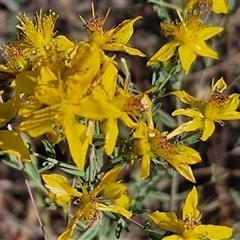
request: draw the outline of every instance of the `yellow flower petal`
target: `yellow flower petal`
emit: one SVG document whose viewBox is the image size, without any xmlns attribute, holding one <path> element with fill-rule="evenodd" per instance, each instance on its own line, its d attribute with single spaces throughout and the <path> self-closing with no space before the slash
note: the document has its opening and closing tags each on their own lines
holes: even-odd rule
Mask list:
<svg viewBox="0 0 240 240">
<path fill-rule="evenodd" d="M 130 201 L 130 197 L 128 195 L 124 194 L 119 198 L 114 200 L 114 201 L 116 204 L 117 205 L 121 206 L 125 208 L 127 208 L 129 205 Z"/>
<path fill-rule="evenodd" d="M 192 46 L 193 51 L 199 55 L 201 56 L 208 57 L 216 59 L 218 58 L 217 53 L 208 47 L 206 43 L 203 41 L 198 41 L 197 43 Z"/>
<path fill-rule="evenodd" d="M 15 97 L 11 99 L 4 103 L 0 102 L 0 127 L 2 127 L 6 125 L 9 121 L 15 117 L 19 109 L 20 105 L 20 98 L 16 96 Z"/>
<path fill-rule="evenodd" d="M 224 80 L 222 76 L 214 85 L 214 79 L 212 79 L 212 85 L 211 92 L 213 92 L 217 90 L 221 92 L 223 92 L 227 87 L 227 85 Z"/>
<path fill-rule="evenodd" d="M 97 209 L 103 211 L 107 211 L 117 213 L 122 215 L 127 218 L 130 218 L 132 215 L 132 213 L 127 210 L 123 207 L 118 205 L 112 205 L 108 206 L 100 203 L 97 203 Z"/>
<path fill-rule="evenodd" d="M 180 226 L 179 223 L 178 219 L 175 213 L 176 212 L 163 212 L 155 211 L 155 212 L 148 214 L 149 218 L 157 225 L 162 229 L 165 230 L 170 231 L 176 233 L 181 233 L 182 231 Z"/>
<path fill-rule="evenodd" d="M 196 55 L 191 47 L 186 44 L 184 44 L 180 46 L 178 50 L 179 55 L 182 65 L 182 66 L 186 73 L 188 73 L 189 70 L 191 65 L 194 61 L 196 59 Z"/>
<path fill-rule="evenodd" d="M 73 198 L 69 195 L 66 195 L 58 196 L 52 192 L 49 192 L 48 197 L 49 199 L 50 197 L 50 200 L 59 206 L 64 206 L 68 204 L 69 204 L 69 203 L 72 199 Z"/>
<path fill-rule="evenodd" d="M 209 119 L 205 119 L 204 123 L 204 127 L 203 132 L 201 139 L 202 141 L 206 141 L 213 133 L 215 129 L 215 125 L 213 121 Z"/>
<path fill-rule="evenodd" d="M 228 227 L 224 226 L 206 225 L 198 225 L 195 230 L 191 236 L 194 238 L 198 239 L 206 237 L 210 239 L 217 239 L 219 240 L 230 239 L 233 233 L 233 228 Z"/>
<path fill-rule="evenodd" d="M 199 162 L 201 162 L 201 158 L 199 152 L 187 146 L 178 144 L 180 145 L 175 145 L 172 147 L 175 154 L 176 159 L 180 160 L 179 161 L 179 163 L 186 163 L 190 165 L 195 164 Z"/>
<path fill-rule="evenodd" d="M 145 57 L 146 55 L 136 48 L 120 43 L 105 43 L 102 47 L 103 50 L 114 51 L 123 51 L 131 55 L 136 55 L 141 57 Z"/>
<path fill-rule="evenodd" d="M 202 118 L 200 117 L 204 118 L 203 117 L 202 113 L 197 110 L 188 108 L 186 109 L 179 109 L 175 110 L 172 114 L 172 116 L 183 115 L 184 115 L 194 118 Z"/>
<path fill-rule="evenodd" d="M 150 161 L 151 161 L 150 157 L 148 153 L 147 153 L 143 155 L 141 162 L 141 168 L 140 172 L 141 170 L 140 177 L 142 179 L 144 179 L 150 175 Z"/>
<path fill-rule="evenodd" d="M 111 155 L 115 147 L 117 138 L 118 137 L 119 129 L 118 131 L 117 119 L 110 118 L 101 123 L 101 130 L 105 136 L 105 142 L 104 149 L 107 155 Z"/>
<path fill-rule="evenodd" d="M 202 103 L 199 101 L 197 99 L 186 92 L 185 91 L 181 91 L 177 90 L 179 91 L 174 91 L 170 93 L 178 97 L 182 102 L 190 105 L 198 109 L 201 109 L 202 107 Z"/>
<path fill-rule="evenodd" d="M 117 81 L 118 71 L 116 67 L 113 63 L 114 62 L 109 62 L 107 67 L 105 71 L 103 72 L 102 77 L 102 84 L 110 99 L 111 101 L 114 96 L 116 91 Z"/>
<path fill-rule="evenodd" d="M 57 44 L 57 47 L 59 51 L 67 51 L 72 49 L 75 45 L 75 43 L 69 40 L 66 36 L 62 35 L 61 35 L 57 36 L 57 37 L 53 39 L 54 44 Z"/>
<path fill-rule="evenodd" d="M 67 178 L 61 175 L 57 174 L 42 174 L 43 181 L 45 182 L 45 186 L 54 194 L 58 197 L 65 196 L 70 196 L 81 197 L 82 195 L 83 194 L 79 192 L 73 188 L 72 188 L 67 179 Z"/>
<path fill-rule="evenodd" d="M 125 112 L 123 112 L 120 118 L 124 124 L 130 128 L 136 128 L 138 124 L 139 123 L 134 122 Z"/>
<path fill-rule="evenodd" d="M 24 161 L 31 162 L 31 160 L 29 152 L 25 144 L 20 136 L 18 132 L 14 131 L 13 131 L 4 130 L 0 131 L 0 148 L 3 152 L 7 153 L 12 154 L 18 157 L 22 160 Z"/>
<path fill-rule="evenodd" d="M 186 238 L 180 235 L 174 235 L 176 234 L 168 236 L 167 236 L 162 239 L 164 240 L 186 240 Z"/>
<path fill-rule="evenodd" d="M 50 111 L 52 110 L 49 108 L 45 108 L 45 109 L 37 111 L 36 111 L 34 116 L 32 116 L 26 120 L 21 123 L 18 127 L 17 129 L 30 135 L 31 137 L 36 138 L 46 133 L 54 131 L 53 130 L 54 123 L 54 119 L 55 113 Z M 24 113 L 25 109 L 22 109 L 20 113 L 21 113 L 21 116 L 25 116 L 23 115 L 29 113 L 27 112 L 31 113 L 31 105 L 29 109 L 26 109 L 26 113 L 25 112 Z"/>
<path fill-rule="evenodd" d="M 237 93 L 233 94 L 232 93 L 229 97 L 228 95 L 228 99 L 224 102 L 224 106 L 225 104 L 226 106 L 227 107 L 223 106 L 223 110 L 226 112 L 230 112 L 234 111 L 238 108 L 239 104 L 239 94 Z"/>
<path fill-rule="evenodd" d="M 75 215 L 71 220 L 68 225 L 63 232 L 58 238 L 57 240 L 70 240 L 74 229 L 79 219 L 82 215 L 83 213 L 82 209 L 79 209 L 77 213 Z"/>
<path fill-rule="evenodd" d="M 198 36 L 199 36 L 199 40 L 201 41 L 202 40 L 206 40 L 223 31 L 224 29 L 225 28 L 217 27 L 208 27 L 206 28 L 205 28 L 200 32 Z"/>
<path fill-rule="evenodd" d="M 215 0 L 213 0 L 213 2 L 212 11 L 218 14 L 223 13 L 225 14 L 228 13 L 228 9 L 227 7 L 226 0 L 221 1 Z"/>
<path fill-rule="evenodd" d="M 175 136 L 184 132 L 194 131 L 202 127 L 202 122 L 200 118 L 197 122 L 196 119 L 195 119 L 190 121 L 186 123 L 184 123 L 182 124 L 167 135 L 168 140 L 169 139 Z"/>
<path fill-rule="evenodd" d="M 195 187 L 193 187 L 193 188 L 188 194 L 186 198 L 182 212 L 182 218 L 184 219 L 188 216 L 192 218 L 196 218 L 197 219 L 199 217 L 200 213 L 197 208 L 198 202 L 198 195 L 197 191 Z"/>
<path fill-rule="evenodd" d="M 63 130 L 64 134 L 66 137 L 71 155 L 73 159 L 79 170 L 83 170 L 85 165 L 87 149 L 89 144 L 88 139 L 86 135 L 87 128 L 83 125 L 78 122 L 77 121 L 74 115 L 72 119 L 65 119 L 63 125 Z"/>
<path fill-rule="evenodd" d="M 91 94 L 88 95 L 80 101 L 79 105 L 73 106 L 72 107 L 72 108 L 76 115 L 77 115 L 91 119 L 96 119 L 101 121 L 105 119 L 112 118 L 119 118 L 122 114 L 122 113 L 118 108 L 111 104 L 110 100 L 107 95 L 106 91 L 104 90 L 102 86 L 98 85 L 93 89 Z"/>
<path fill-rule="evenodd" d="M 111 182 L 113 183 L 110 183 L 103 188 L 102 192 L 103 196 L 110 199 L 115 199 L 113 200 L 120 198 L 125 192 L 126 194 L 127 189 L 128 188 L 124 185 L 120 183 L 116 182 Z"/>
<path fill-rule="evenodd" d="M 121 43 L 122 43 L 126 44 L 130 39 L 133 33 L 133 24 L 138 20 L 142 18 L 142 16 L 138 16 L 132 19 L 125 20 L 120 24 L 112 30 L 111 37 L 113 40 L 114 38 L 114 42 Z"/>
<path fill-rule="evenodd" d="M 16 86 L 16 90 L 18 94 L 23 93 L 29 94 L 30 95 L 34 94 L 34 89 L 36 85 L 36 80 L 39 73 L 35 71 L 26 71 L 28 72 L 24 72 L 17 74 L 17 75 L 15 79 Z"/>
<path fill-rule="evenodd" d="M 70 67 L 64 73 L 64 79 L 66 76 L 66 80 L 70 81 L 74 81 L 75 87 L 79 84 L 79 87 L 81 87 L 81 90 L 84 94 L 86 91 L 91 85 L 94 78 L 98 72 L 100 67 L 101 61 L 101 57 L 102 51 L 98 48 L 96 44 L 91 45 L 87 43 L 83 42 L 79 42 L 75 49 L 74 50 L 71 54 L 71 58 Z M 72 89 L 75 90 L 77 89 Z"/>
<path fill-rule="evenodd" d="M 196 183 L 196 181 L 193 173 L 191 167 L 187 164 L 183 163 L 179 163 L 177 166 L 175 163 L 175 168 L 179 173 L 182 176 L 186 179 L 194 183 Z"/>
<path fill-rule="evenodd" d="M 240 119 L 240 112 L 235 111 L 233 112 L 229 112 L 228 114 L 228 112 L 215 115 L 214 121 L 215 120 L 219 120 L 217 119 L 222 120 L 236 120 Z"/>
<path fill-rule="evenodd" d="M 153 55 L 147 63 L 147 67 L 148 66 L 152 65 L 159 61 L 165 61 L 171 58 L 173 55 L 176 48 L 176 47 L 180 45 L 180 42 L 176 40 L 173 40 L 163 46 L 158 52 Z"/>
<path fill-rule="evenodd" d="M 107 172 L 103 177 L 98 185 L 91 193 L 92 196 L 96 196 L 105 186 L 113 182 L 116 182 L 116 178 L 117 179 L 119 175 L 122 170 L 122 167 L 116 167 L 118 168 L 114 168 Z"/>
</svg>

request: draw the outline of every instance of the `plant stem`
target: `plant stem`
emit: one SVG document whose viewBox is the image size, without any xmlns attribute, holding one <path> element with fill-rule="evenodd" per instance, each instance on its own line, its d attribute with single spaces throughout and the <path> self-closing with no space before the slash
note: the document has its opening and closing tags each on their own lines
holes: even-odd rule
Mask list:
<svg viewBox="0 0 240 240">
<path fill-rule="evenodd" d="M 171 185 L 171 190 L 170 207 L 170 211 L 176 211 L 177 209 L 177 199 L 178 189 L 179 181 L 179 177 L 178 173 L 174 173 L 174 174 Z M 181 90 L 182 86 L 182 82 L 184 77 L 184 72 L 182 71 L 179 75 L 179 80 L 176 84 L 175 86 L 175 90 Z M 180 109 L 182 105 L 182 102 L 178 99 L 180 98 L 176 98 L 176 109 Z M 183 121 L 181 116 L 177 116 L 177 122 L 179 126 Z"/>
<path fill-rule="evenodd" d="M 43 234 L 44 239 L 46 240 L 48 239 L 42 222 L 41 218 L 39 214 L 38 208 L 37 208 L 35 200 L 29 184 L 26 172 L 25 171 L 24 166 L 20 158 L 18 157 L 16 157 L 19 163 L 21 172 L 22 172 L 28 193 L 29 193 L 30 199 L 31 201 L 36 214 L 38 222 Z M 11 124 L 7 124 L 9 125 L 7 127 L 9 131 L 11 131 L 13 130 Z"/>
<path fill-rule="evenodd" d="M 54 164 L 55 165 L 59 165 L 60 167 L 64 167 L 75 170 L 79 170 L 76 166 L 70 165 L 72 164 L 63 163 L 53 158 L 45 156 L 35 152 L 31 153 L 31 155 L 32 155 L 39 158 L 50 162 Z"/>
<path fill-rule="evenodd" d="M 148 2 L 156 4 L 162 6 L 160 7 L 164 7 L 171 8 L 172 9 L 181 11 L 182 10 L 178 7 L 169 3 L 162 1 L 153 0 L 149 0 Z"/>
<path fill-rule="evenodd" d="M 153 235 L 159 238 L 160 239 L 164 238 L 163 237 L 162 235 L 155 231 L 150 229 L 145 228 L 143 225 L 137 222 L 131 218 L 130 218 L 126 220 L 130 222 L 131 222 L 131 223 L 140 228 L 146 232 L 151 235 Z"/>
</svg>

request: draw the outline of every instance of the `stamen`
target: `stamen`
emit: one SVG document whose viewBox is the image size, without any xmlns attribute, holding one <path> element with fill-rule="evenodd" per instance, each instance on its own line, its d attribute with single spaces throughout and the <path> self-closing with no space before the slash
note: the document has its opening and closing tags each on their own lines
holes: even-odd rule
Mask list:
<svg viewBox="0 0 240 240">
<path fill-rule="evenodd" d="M 102 24 L 103 22 L 103 26 L 110 12 L 111 8 L 108 8 L 108 10 L 104 18 Z"/>
<path fill-rule="evenodd" d="M 178 16 L 184 27 L 185 31 L 189 33 L 185 22 L 184 21 L 179 10 L 180 9 L 175 10 L 177 11 Z"/>
<path fill-rule="evenodd" d="M 91 2 L 92 16 L 94 19 L 95 17 L 95 13 L 94 6 L 93 2 Z"/>
<path fill-rule="evenodd" d="M 84 26 L 85 26 L 89 25 L 87 23 L 81 15 L 79 15 L 80 20 L 83 22 Z"/>
</svg>

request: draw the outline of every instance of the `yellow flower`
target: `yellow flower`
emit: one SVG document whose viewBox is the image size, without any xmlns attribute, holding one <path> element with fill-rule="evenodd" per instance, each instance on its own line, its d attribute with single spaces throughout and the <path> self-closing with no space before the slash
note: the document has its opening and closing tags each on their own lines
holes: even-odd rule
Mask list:
<svg viewBox="0 0 240 240">
<path fill-rule="evenodd" d="M 195 131 L 198 130 L 202 131 L 201 141 L 206 141 L 213 133 L 215 129 L 215 121 L 224 126 L 223 120 L 235 120 L 240 119 L 240 112 L 236 111 L 239 104 L 239 94 L 235 93 L 225 97 L 222 93 L 227 87 L 225 82 L 223 78 L 221 78 L 213 85 L 212 83 L 211 96 L 208 100 L 198 101 L 195 97 L 191 96 L 184 91 L 175 91 L 171 93 L 176 96 L 183 102 L 192 106 L 193 109 L 188 108 L 186 109 L 179 109 L 175 110 L 172 114 L 173 116 L 180 115 L 184 115 L 188 116 L 192 118 L 189 122 L 181 124 L 180 126 L 170 133 L 167 137 L 171 138 L 174 136 L 183 132 Z"/>
<path fill-rule="evenodd" d="M 76 48 L 71 60 L 62 72 L 58 59 L 49 66 L 41 66 L 38 72 L 34 92 L 22 105 L 20 111 L 20 116 L 24 119 L 18 129 L 29 134 L 34 138 L 42 136 L 44 134 L 48 134 L 51 139 L 55 139 L 56 143 L 65 136 L 67 140 L 72 158 L 81 171 L 84 167 L 86 154 L 91 137 L 87 132 L 87 128 L 84 124 L 83 118 L 103 121 L 102 120 L 110 118 L 117 118 L 121 117 L 122 113 L 119 109 L 112 104 L 106 91 L 101 83 L 102 71 L 101 64 L 103 53 L 95 44 L 91 46 L 87 43 L 79 43 Z M 109 71 L 107 76 L 110 83 L 116 80 L 116 75 L 114 71 Z M 104 71 L 106 75 L 107 67 Z"/>
<path fill-rule="evenodd" d="M 188 165 L 195 164 L 201 162 L 201 158 L 198 152 L 191 148 L 183 145 L 174 144 L 172 143 L 156 129 L 149 128 L 143 121 L 140 121 L 137 128 L 133 135 L 134 141 L 134 149 L 135 153 L 142 157 L 141 166 L 141 178 L 145 178 L 149 176 L 150 172 L 150 164 L 151 158 L 153 158 L 155 154 L 161 157 L 169 163 L 171 167 L 172 167 L 188 180 L 195 182 L 194 176 L 190 166 Z"/>
<path fill-rule="evenodd" d="M 218 240 L 225 239 L 229 239 L 233 233 L 233 229 L 229 227 L 224 226 L 206 225 L 201 224 L 200 220 L 202 215 L 197 208 L 198 202 L 198 195 L 195 186 L 187 196 L 182 212 L 182 216 L 179 220 L 175 212 L 162 212 L 156 211 L 152 213 L 148 214 L 149 218 L 157 225 L 162 229 L 173 233 L 175 234 L 165 237 L 161 238 L 164 240 L 191 240 L 210 239 L 214 239 Z"/>
<path fill-rule="evenodd" d="M 18 19 L 20 23 L 16 27 L 22 30 L 23 34 L 25 38 L 22 44 L 29 54 L 34 55 L 36 54 L 35 51 L 39 52 L 43 52 L 46 50 L 44 49 L 52 40 L 54 35 L 54 31 L 53 33 L 55 23 L 58 16 L 55 12 L 49 11 L 49 15 L 44 15 L 43 17 L 42 10 L 40 10 L 37 14 L 35 19 L 35 23 L 24 13 L 20 13 L 20 15 L 16 18 Z"/>
<path fill-rule="evenodd" d="M 71 48 L 75 47 L 75 44 L 62 35 L 58 36 L 59 37 L 54 37 L 55 33 L 53 32 L 55 23 L 58 17 L 56 13 L 50 10 L 48 15 L 43 15 L 42 10 L 40 10 L 36 15 L 34 23 L 25 13 L 23 15 L 22 13 L 16 18 L 21 22 L 16 27 L 22 30 L 22 34 L 25 38 L 23 40 L 15 41 L 22 47 L 23 55 L 28 61 L 34 70 L 38 68 L 41 64 L 43 60 L 48 61 L 50 66 L 53 60 L 55 61 L 56 55 L 59 51 L 62 54 L 67 54 Z"/>
<path fill-rule="evenodd" d="M 171 24 L 165 23 L 161 23 L 161 27 L 166 37 L 170 35 L 174 36 L 174 40 L 172 40 L 163 46 L 155 55 L 151 57 L 147 64 L 148 66 L 154 64 L 159 61 L 165 61 L 171 58 L 174 54 L 176 48 L 178 47 L 178 52 L 182 66 L 186 73 L 189 71 L 191 65 L 194 61 L 196 59 L 196 55 L 213 58 L 217 59 L 217 53 L 211 49 L 206 45 L 205 40 L 206 40 L 221 32 L 224 29 L 220 27 L 209 27 L 204 24 L 203 23 L 200 18 L 201 13 L 197 11 L 191 11 L 183 20 L 180 14 L 181 22 L 176 22 Z"/>
<path fill-rule="evenodd" d="M 146 55 L 137 49 L 132 47 L 127 44 L 129 41 L 133 33 L 133 25 L 138 19 L 143 18 L 139 16 L 129 20 L 124 21 L 116 27 L 106 31 L 103 30 L 103 27 L 108 16 L 110 11 L 110 7 L 108 10 L 104 18 L 95 15 L 94 6 L 92 2 L 92 15 L 93 19 L 89 22 L 85 21 L 82 16 L 79 16 L 87 30 L 90 44 L 96 43 L 101 49 L 109 51 L 121 51 L 126 52 L 131 55 L 137 55 L 143 57 Z"/>
<path fill-rule="evenodd" d="M 137 122 L 131 119 L 136 119 L 141 115 L 146 112 L 148 112 L 151 107 L 151 102 L 147 95 L 142 93 L 134 96 L 129 94 L 127 89 L 122 89 L 119 85 L 116 89 L 116 95 L 112 98 L 111 103 L 121 111 L 121 116 L 117 118 L 118 117 L 112 118 L 107 119 L 101 123 L 101 130 L 106 136 L 104 149 L 107 155 L 109 155 L 113 152 L 116 142 L 119 131 L 118 128 L 118 119 L 120 119 L 127 127 L 132 128 L 137 128 Z"/>
<path fill-rule="evenodd" d="M 211 8 L 213 12 L 215 12 L 217 14 L 224 13 L 224 14 L 228 13 L 228 9 L 227 5 L 226 0 L 220 0 L 222 1 L 216 0 L 189 0 L 185 8 L 188 10 L 192 8 L 193 7 L 198 3 L 201 7 L 201 5 L 205 5 L 207 8 Z"/>
<path fill-rule="evenodd" d="M 7 61 L 5 65 L 4 64 L 0 64 L 0 72 L 8 74 L 9 79 L 10 78 L 12 77 L 13 78 L 19 73 L 25 71 L 30 70 L 31 67 L 29 62 L 27 58 L 24 56 L 23 51 L 21 45 L 18 41 L 10 43 L 8 45 L 4 45 L 1 47 L 0 48 L 3 52 L 3 55 L 4 57 Z"/>
<path fill-rule="evenodd" d="M 132 213 L 125 209 L 124 205 L 126 205 L 125 200 L 118 202 L 125 194 L 127 188 L 122 184 L 116 182 L 117 178 L 123 168 L 119 167 L 108 171 L 102 178 L 98 185 L 91 191 L 87 191 L 86 187 L 80 184 L 81 192 L 79 192 L 75 189 L 71 187 L 66 178 L 60 175 L 56 174 L 43 174 L 42 177 L 47 187 L 51 193 L 55 195 L 53 199 L 61 199 L 60 204 L 64 202 L 68 203 L 69 196 L 70 197 L 78 200 L 74 201 L 79 205 L 79 209 L 66 228 L 62 234 L 58 238 L 58 240 L 65 240 L 70 239 L 73 232 L 75 226 L 80 218 L 83 217 L 89 228 L 95 221 L 100 219 L 99 211 L 108 211 L 120 214 L 127 218 L 131 218 Z"/>
</svg>

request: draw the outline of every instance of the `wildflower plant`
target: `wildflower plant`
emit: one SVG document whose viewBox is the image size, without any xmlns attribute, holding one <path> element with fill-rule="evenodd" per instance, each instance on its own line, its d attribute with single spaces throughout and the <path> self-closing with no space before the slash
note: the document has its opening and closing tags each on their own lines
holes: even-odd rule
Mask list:
<svg viewBox="0 0 240 240">
<path fill-rule="evenodd" d="M 150 187 L 156 190 L 156 183 L 164 178 L 171 182 L 171 198 L 176 199 L 179 181 L 187 181 L 192 185 L 198 183 L 194 169 L 204 161 L 194 143 L 208 140 L 215 132 L 215 122 L 223 126 L 226 120 L 240 120 L 239 93 L 224 93 L 227 88 L 227 80 L 222 77 L 217 80 L 208 79 L 210 88 L 209 96 L 201 99 L 191 95 L 181 87 L 184 79 L 200 61 L 218 58 L 218 53 L 210 39 L 220 38 L 225 26 L 216 26 L 210 21 L 211 14 L 225 14 L 231 12 L 226 1 L 182 1 L 181 5 L 172 5 L 161 0 L 157 1 L 150 1 L 156 8 L 160 6 L 168 14 L 166 20 L 161 22 L 160 28 L 169 41 L 159 46 L 159 50 L 152 56 L 147 56 L 140 50 L 128 42 L 134 33 L 134 24 L 143 20 L 141 15 L 126 20 L 108 30 L 104 30 L 104 25 L 110 15 L 110 7 L 104 17 L 97 15 L 92 3 L 92 20 L 87 20 L 79 16 L 86 29 L 87 36 L 85 41 L 72 39 L 57 33 L 54 25 L 59 17 L 52 9 L 46 14 L 40 9 L 33 21 L 25 12 L 18 15 L 17 29 L 21 31 L 19 39 L 1 47 L 6 61 L 0 65 L 2 81 L 13 89 L 14 95 L 5 100 L 4 89 L 1 93 L 0 114 L 0 147 L 3 152 L 24 162 L 24 169 L 43 191 L 46 207 L 61 209 L 67 220 L 65 228 L 58 236 L 58 240 L 65 240 L 86 237 L 90 239 L 113 238 L 111 227 L 116 226 L 115 234 L 117 238 L 125 234 L 122 230 L 131 231 L 131 225 L 135 224 L 152 239 L 230 239 L 233 235 L 233 227 L 200 223 L 203 214 L 198 209 L 198 187 L 193 186 L 187 195 L 182 211 L 182 216 L 178 218 L 173 208 L 159 207 L 159 210 L 145 207 L 151 192 Z M 122 52 L 131 56 L 148 58 L 146 67 L 152 66 L 153 73 L 152 84 L 146 91 L 141 91 L 131 82 L 131 72 L 125 59 L 118 60 L 116 52 Z M 178 117 L 173 118 L 162 110 L 160 104 L 164 97 L 171 98 L 171 102 L 176 102 L 175 109 L 171 114 Z M 33 140 L 41 141 L 50 156 L 43 156 L 35 151 Z M 140 215 L 156 224 L 159 228 L 138 222 Z M 59 148 L 69 160 L 56 158 L 55 148 Z M 168 10 L 175 9 L 178 19 L 171 19 Z M 37 157 L 45 160 L 41 168 L 33 160 Z M 48 239 L 44 224 L 42 228 L 44 237 Z M 105 236 L 99 229 L 101 225 L 105 226 Z M 188 116 L 189 120 L 183 120 L 180 115 Z M 201 5 L 205 5 L 205 12 L 201 11 Z M 42 227 L 41 215 L 38 222 Z M 127 175 L 133 181 L 127 182 Z M 124 129 L 126 134 L 120 136 Z"/>
</svg>

